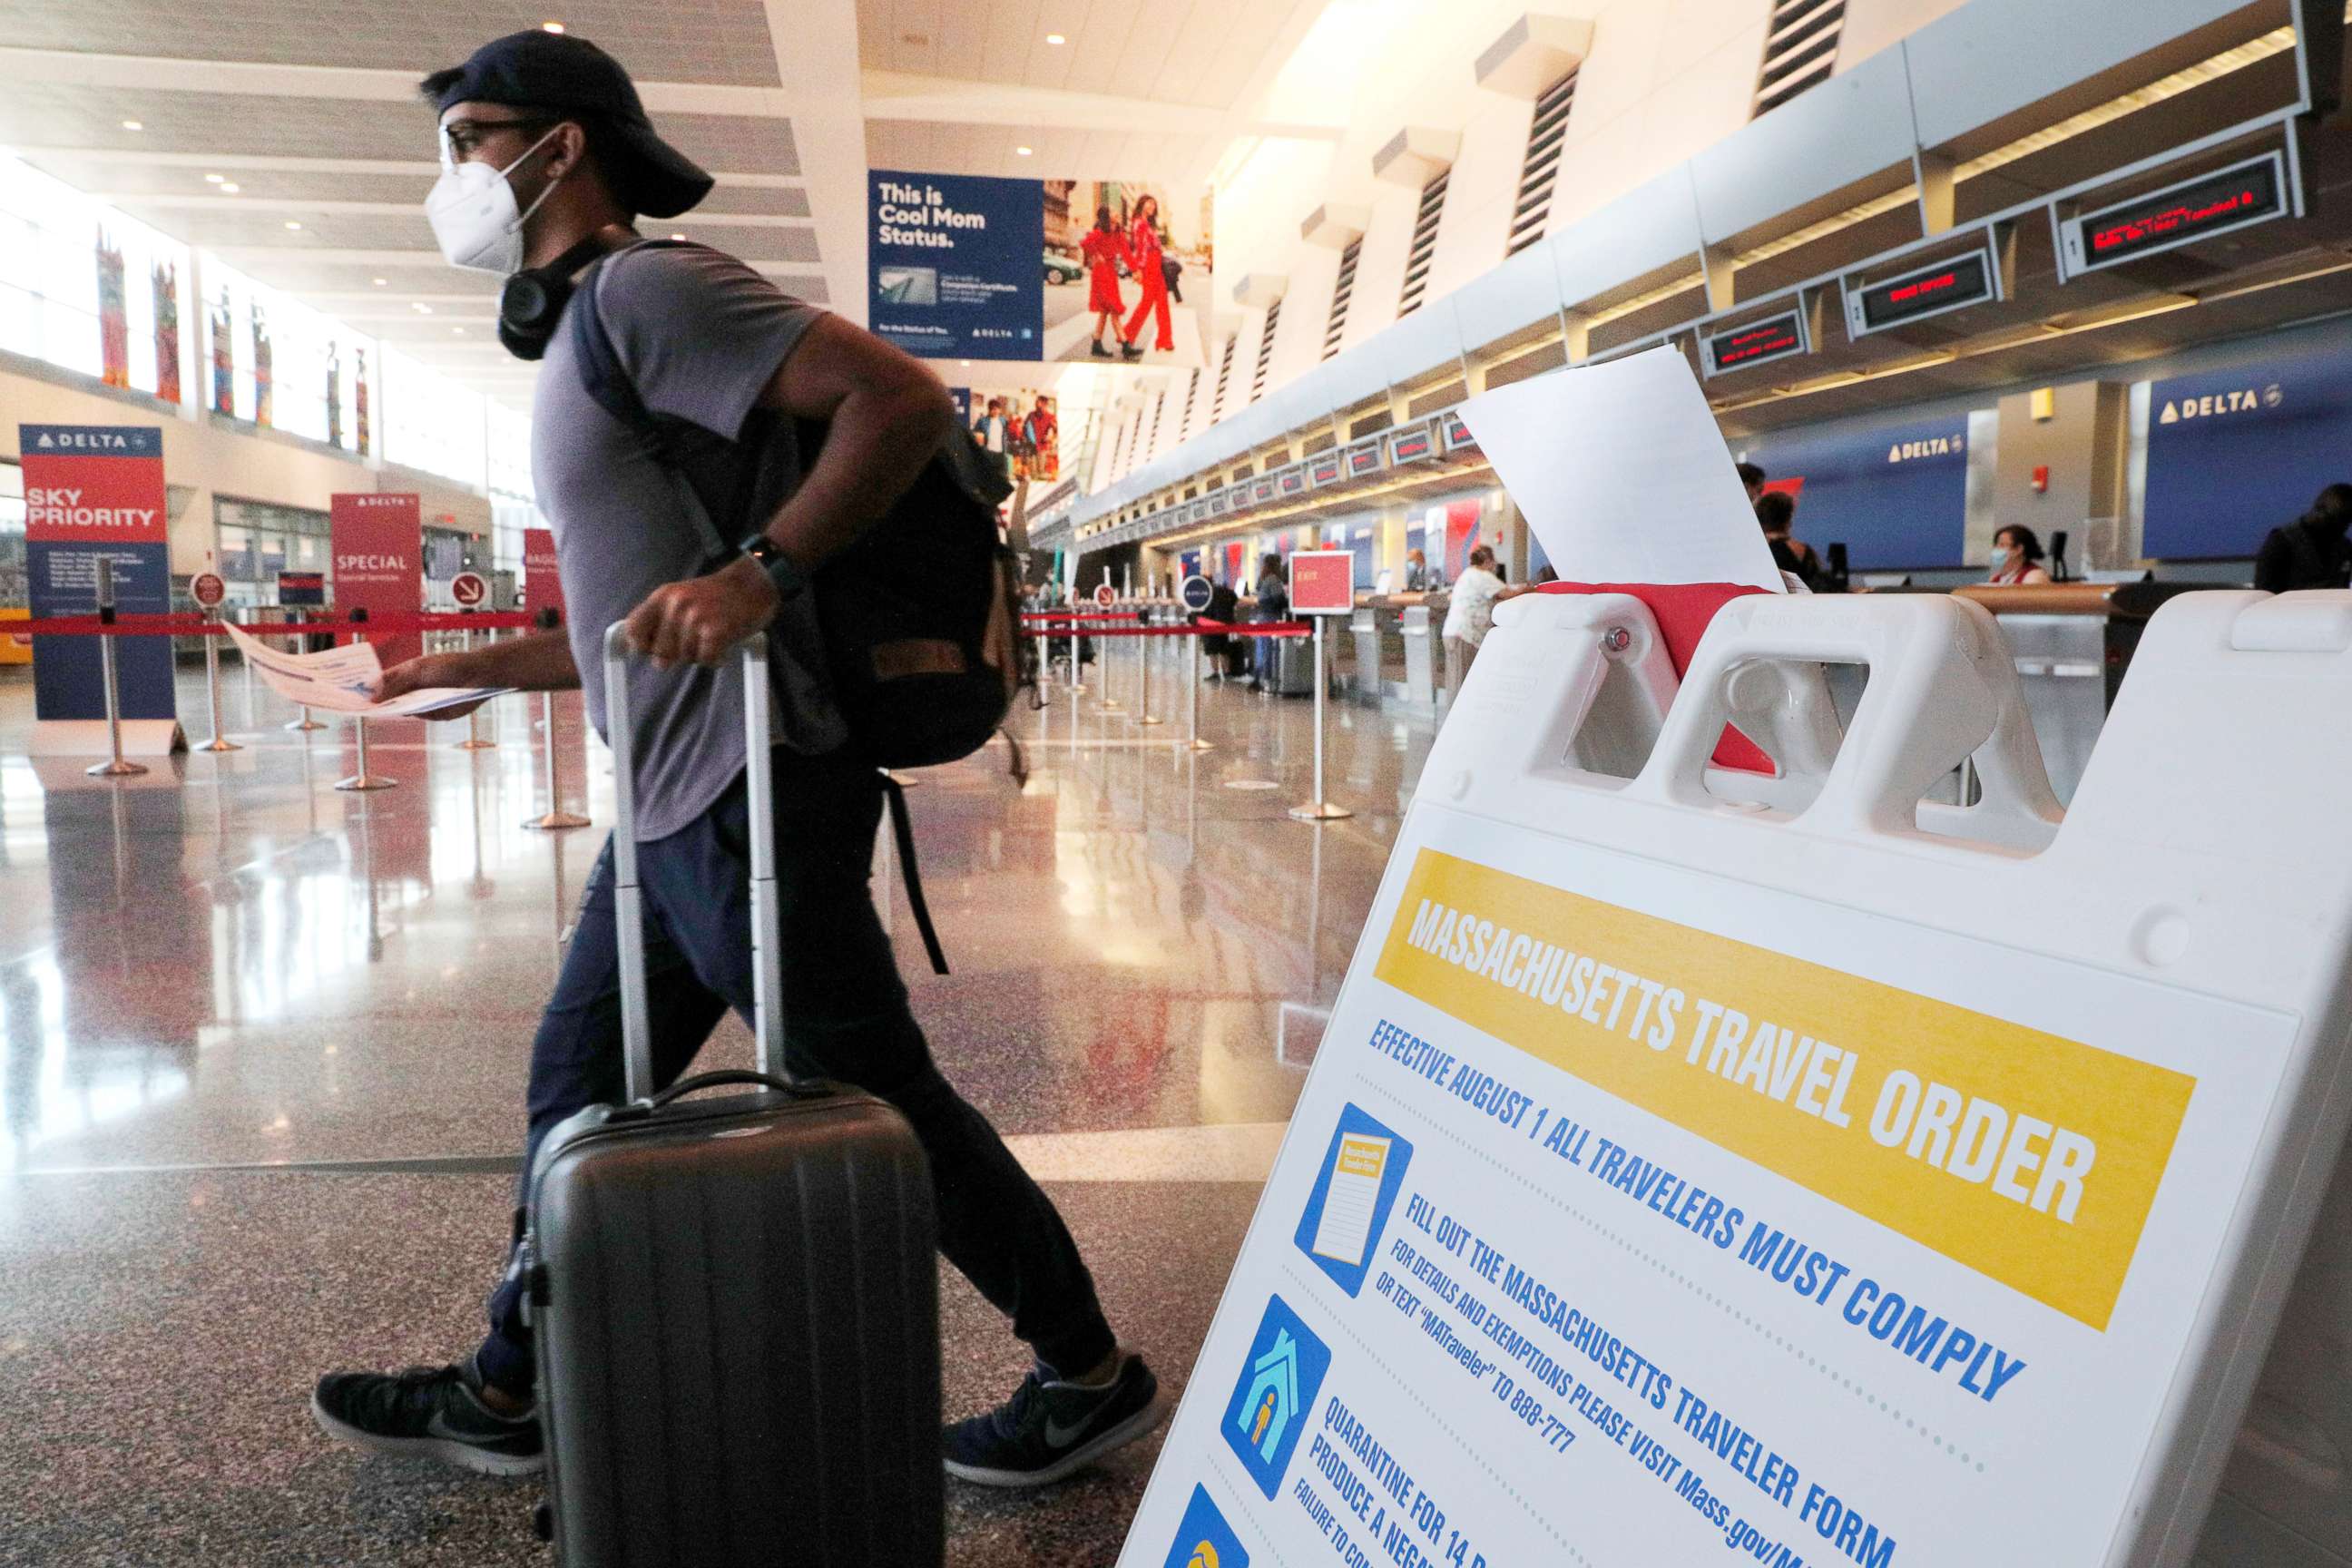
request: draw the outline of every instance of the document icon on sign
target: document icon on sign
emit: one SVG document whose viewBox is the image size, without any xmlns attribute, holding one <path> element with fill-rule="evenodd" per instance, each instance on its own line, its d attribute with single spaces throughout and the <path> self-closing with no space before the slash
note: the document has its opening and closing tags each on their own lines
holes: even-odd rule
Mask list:
<svg viewBox="0 0 2352 1568">
<path fill-rule="evenodd" d="M 1313 1256 L 1332 1259 L 1354 1269 L 1363 1264 L 1392 1140 L 1360 1133 L 1341 1133 L 1333 1164 L 1321 1218 L 1309 1250 Z"/>
<path fill-rule="evenodd" d="M 1411 1143 L 1352 1103 L 1344 1107 L 1305 1209 L 1295 1239 L 1302 1253 L 1352 1298 L 1359 1295 L 1377 1258 L 1382 1230 L 1398 1196 L 1412 1151 Z"/>
</svg>

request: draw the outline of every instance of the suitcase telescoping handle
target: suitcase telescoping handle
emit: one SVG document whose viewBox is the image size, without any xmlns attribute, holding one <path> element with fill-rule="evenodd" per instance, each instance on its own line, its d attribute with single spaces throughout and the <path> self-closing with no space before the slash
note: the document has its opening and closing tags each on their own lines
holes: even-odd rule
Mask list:
<svg viewBox="0 0 2352 1568">
<path fill-rule="evenodd" d="M 781 944 L 774 851 L 768 650 L 765 634 L 754 633 L 739 645 L 744 688 L 755 1037 L 759 1074 L 783 1077 Z M 627 640 L 623 621 L 608 626 L 604 644 L 607 739 L 615 759 L 616 827 L 613 837 L 616 934 L 619 947 L 626 1095 L 632 1100 L 645 1100 L 654 1092 L 642 902 L 635 834 L 633 721 L 628 700 L 628 667 L 635 652 Z"/>
</svg>

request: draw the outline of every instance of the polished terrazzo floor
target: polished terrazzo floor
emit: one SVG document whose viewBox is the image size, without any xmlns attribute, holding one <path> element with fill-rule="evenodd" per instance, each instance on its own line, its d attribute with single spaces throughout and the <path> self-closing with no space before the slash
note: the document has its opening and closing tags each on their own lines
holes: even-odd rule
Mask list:
<svg viewBox="0 0 2352 1568">
<path fill-rule="evenodd" d="M 453 728 L 382 725 L 370 751 L 397 789 L 348 795 L 330 787 L 354 765 L 347 735 L 285 733 L 285 710 L 232 673 L 224 689 L 236 753 L 186 755 L 119 785 L 84 778 L 80 761 L 28 758 L 30 684 L 0 671 L 0 1564 L 499 1564 L 550 1562 L 527 1528 L 535 1489 L 350 1454 L 316 1434 L 303 1404 L 320 1370 L 444 1360 L 478 1338 L 480 1295 L 499 1258 L 529 1037 L 583 877 L 612 816 L 603 747 L 581 735 L 574 698 L 560 702 L 556 740 L 568 796 L 599 826 L 551 836 L 520 826 L 544 807 L 545 760 L 523 699 L 498 704 L 495 750 L 457 751 Z M 1154 694 L 1175 721 L 1147 729 L 1087 698 L 1020 716 L 1033 776 L 1016 789 L 999 750 L 925 775 L 912 797 L 928 890 L 956 973 L 931 977 L 896 888 L 890 903 L 904 968 L 942 1065 L 1047 1183 L 1092 1261 L 1116 1323 L 1180 1392 L 1314 1048 L 1315 1011 L 1335 993 L 1434 727 L 1429 718 L 1333 705 L 1327 793 L 1359 815 L 1318 827 L 1285 816 L 1310 791 L 1310 705 L 1205 687 L 1199 725 L 1216 750 L 1187 752 L 1172 667 Z M 1156 1454 L 1156 1438 L 1092 1474 L 1032 1496 L 950 1486 L 951 1563 L 1109 1563 Z M 943 1299 L 947 1402 L 956 1415 L 1001 1398 L 1024 1370 L 1020 1350 L 985 1304 L 950 1274 Z M 745 1058 L 749 1042 L 730 1022 L 708 1060 Z M 203 715 L 202 681 L 188 679 L 181 710 Z M 1132 710 L 1134 670 L 1116 681 Z"/>
</svg>

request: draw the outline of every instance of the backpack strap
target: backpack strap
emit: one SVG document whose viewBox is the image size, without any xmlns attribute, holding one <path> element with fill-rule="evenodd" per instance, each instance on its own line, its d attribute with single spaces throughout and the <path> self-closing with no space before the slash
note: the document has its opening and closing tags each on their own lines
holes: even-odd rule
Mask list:
<svg viewBox="0 0 2352 1568">
<path fill-rule="evenodd" d="M 734 553 L 713 520 L 709 507 L 692 480 L 689 458 L 694 437 L 712 438 L 709 433 L 656 415 L 646 407 L 614 348 L 601 314 L 599 293 L 607 257 L 593 263 L 576 289 L 565 321 L 585 391 L 608 415 L 646 439 L 678 494 L 680 505 L 700 534 L 707 556 L 716 560 Z M 934 972 L 943 976 L 950 973 L 922 888 L 911 821 L 902 787 L 886 770 L 881 774 L 904 884 L 910 908 Z M 803 455 L 812 460 L 824 436 L 821 421 L 797 420 L 795 432 Z M 688 242 L 646 240 L 640 245 L 675 248 Z"/>
</svg>

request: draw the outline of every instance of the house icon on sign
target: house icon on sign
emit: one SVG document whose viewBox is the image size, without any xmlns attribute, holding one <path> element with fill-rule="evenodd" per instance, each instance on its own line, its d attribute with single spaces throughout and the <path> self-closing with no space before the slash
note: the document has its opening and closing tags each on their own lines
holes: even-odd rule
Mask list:
<svg viewBox="0 0 2352 1568">
<path fill-rule="evenodd" d="M 1272 1348 L 1254 1363 L 1254 1378 L 1236 1422 L 1250 1447 L 1264 1455 L 1277 1449 L 1298 1405 L 1298 1352 L 1297 1342 L 1286 1329 L 1280 1329 Z"/>
</svg>

